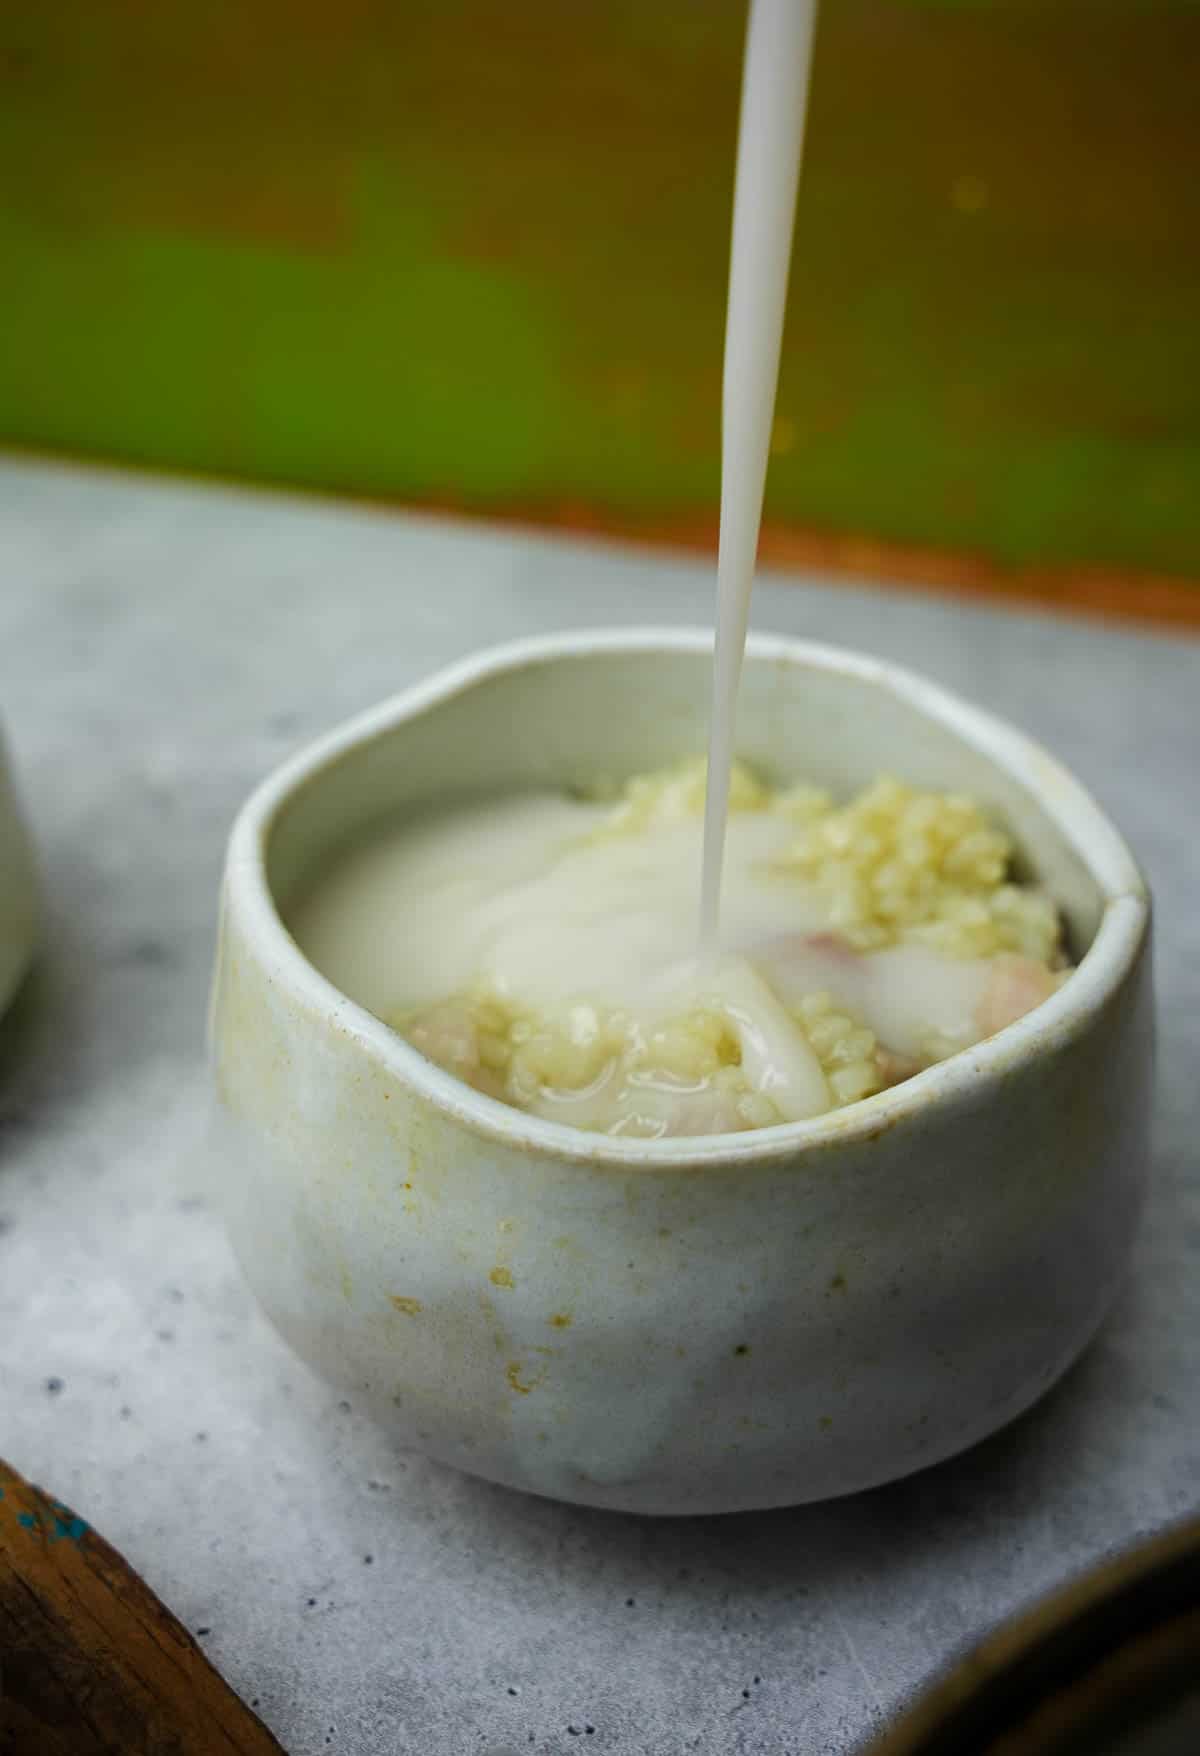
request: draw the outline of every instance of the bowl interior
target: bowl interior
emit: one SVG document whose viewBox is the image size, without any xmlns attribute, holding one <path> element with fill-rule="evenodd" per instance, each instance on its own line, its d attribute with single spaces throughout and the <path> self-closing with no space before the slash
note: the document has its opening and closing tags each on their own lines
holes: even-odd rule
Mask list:
<svg viewBox="0 0 1200 1756">
<path fill-rule="evenodd" d="M 382 821 L 479 795 L 530 788 L 565 789 L 629 775 L 699 754 L 706 747 L 711 662 L 705 643 L 685 647 L 552 650 L 530 654 L 403 699 L 337 739 L 283 787 L 265 831 L 265 876 L 283 919 L 329 858 Z M 1079 788 L 1036 746 L 920 681 L 844 655 L 758 640 L 748 650 L 739 701 L 737 746 L 740 756 L 773 782 L 811 781 L 842 797 L 887 771 L 920 786 L 970 792 L 1014 838 L 1024 874 L 1048 885 L 1064 912 L 1072 951 L 1078 959 L 1094 937 L 1114 885 L 1080 827 L 1080 808 L 1106 828 Z"/>
</svg>

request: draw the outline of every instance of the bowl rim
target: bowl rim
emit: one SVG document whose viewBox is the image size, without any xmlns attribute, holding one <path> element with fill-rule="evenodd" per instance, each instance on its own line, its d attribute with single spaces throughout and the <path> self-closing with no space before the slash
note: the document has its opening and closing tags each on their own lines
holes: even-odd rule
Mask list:
<svg viewBox="0 0 1200 1756">
<path fill-rule="evenodd" d="M 275 821 L 287 800 L 323 770 L 349 753 L 497 675 L 595 655 L 706 654 L 713 650 L 711 629 L 650 627 L 587 629 L 523 638 L 472 653 L 318 737 L 271 772 L 243 803 L 230 832 L 222 888 L 222 912 L 230 908 L 269 980 L 449 1118 L 495 1144 L 552 1158 L 618 1168 L 694 1169 L 718 1161 L 723 1165 L 771 1163 L 878 1136 L 903 1121 L 966 1097 L 986 1084 L 1007 1077 L 1084 1028 L 1134 966 L 1145 938 L 1150 908 L 1149 891 L 1129 846 L 1081 783 L 1039 744 L 1011 725 L 907 668 L 848 649 L 759 631 L 747 636 L 746 659 L 835 672 L 887 690 L 938 723 L 1019 783 L 1062 828 L 1104 895 L 1103 918 L 1082 960 L 1052 997 L 998 1033 L 889 1089 L 818 1117 L 742 1133 L 646 1140 L 593 1133 L 530 1115 L 476 1091 L 442 1070 L 332 983 L 306 957 L 279 915 L 267 878 L 267 847 Z M 209 1041 L 215 1044 L 215 1010 L 210 1001 Z"/>
<path fill-rule="evenodd" d="M 1200 1565 L 1200 1519 L 1193 1514 L 1126 1545 L 1055 1588 L 1044 1591 L 942 1667 L 898 1718 L 862 1750 L 859 1756 L 941 1756 L 1008 1747 L 1040 1711 L 1096 1681 L 1106 1661 L 1153 1635 L 1162 1635 L 1196 1604 Z M 1081 1729 L 1079 1720 L 1067 1733 Z"/>
</svg>

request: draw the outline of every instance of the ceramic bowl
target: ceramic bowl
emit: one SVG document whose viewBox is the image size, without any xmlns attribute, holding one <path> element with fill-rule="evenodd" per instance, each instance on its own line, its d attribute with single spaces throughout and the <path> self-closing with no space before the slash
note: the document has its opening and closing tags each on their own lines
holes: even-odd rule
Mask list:
<svg viewBox="0 0 1200 1756">
<path fill-rule="evenodd" d="M 2 737 L 0 737 L 0 1012 L 4 1011 L 20 983 L 32 958 L 37 938 L 37 888 L 31 846 L 19 807 Z"/>
<path fill-rule="evenodd" d="M 1010 1621 L 969 1652 L 864 1752 L 864 1756 L 1061 1756 L 1195 1756 L 1200 1747 L 1200 1519 L 1160 1534 L 1102 1565 Z"/>
<path fill-rule="evenodd" d="M 329 983 L 304 957 L 286 928 L 290 906 L 332 852 L 379 821 L 456 795 L 571 785 L 672 763 L 705 747 L 711 643 L 707 633 L 631 631 L 526 641 L 467 661 L 337 731 L 273 774 L 242 809 L 229 845 L 211 1023 L 230 1234 L 248 1279 L 277 1327 L 305 1360 L 385 1421 L 399 1443 L 501 1483 L 567 1500 L 648 1513 L 726 1512 L 844 1494 L 925 1466 L 977 1440 L 1027 1408 L 1068 1366 L 1095 1330 L 1122 1275 L 1144 1192 L 1153 1041 L 1146 887 L 1124 842 L 1077 782 L 1025 736 L 919 678 L 860 655 L 763 636 L 750 641 L 740 697 L 738 752 L 772 779 L 806 777 L 843 794 L 888 769 L 918 784 L 972 792 L 1014 835 L 1024 863 L 1060 900 L 1079 967 L 1049 1002 L 996 1036 L 888 1091 L 828 1116 L 748 1134 L 650 1142 L 596 1136 L 526 1116 L 461 1086 Z"/>
</svg>

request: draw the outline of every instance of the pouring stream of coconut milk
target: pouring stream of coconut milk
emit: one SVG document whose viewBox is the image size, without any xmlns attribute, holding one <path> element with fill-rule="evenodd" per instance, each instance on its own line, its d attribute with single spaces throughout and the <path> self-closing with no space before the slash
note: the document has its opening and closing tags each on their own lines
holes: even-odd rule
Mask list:
<svg viewBox="0 0 1200 1756">
<path fill-rule="evenodd" d="M 288 927 L 327 977 L 453 1076 L 520 1110 L 582 1129 L 641 1139 L 720 1134 L 809 1119 L 877 1092 L 985 1037 L 1047 998 L 1059 980 L 1059 918 L 1050 898 L 1009 881 L 1007 843 L 970 801 L 880 782 L 843 806 L 803 788 L 775 793 L 731 764 L 737 694 L 769 452 L 816 0 L 752 0 L 744 75 L 724 371 L 723 472 L 716 645 L 705 822 L 695 812 L 702 776 L 693 762 L 630 779 L 616 802 L 535 790 L 402 820 L 349 849 L 290 910 Z M 700 969 L 696 960 L 695 875 L 702 864 Z"/>
<path fill-rule="evenodd" d="M 709 965 L 717 955 L 721 884 L 738 689 L 754 573 L 776 392 L 817 0 L 751 0 L 743 76 L 724 357 L 722 413 L 722 475 L 715 648 L 700 910 L 700 957 Z"/>
</svg>

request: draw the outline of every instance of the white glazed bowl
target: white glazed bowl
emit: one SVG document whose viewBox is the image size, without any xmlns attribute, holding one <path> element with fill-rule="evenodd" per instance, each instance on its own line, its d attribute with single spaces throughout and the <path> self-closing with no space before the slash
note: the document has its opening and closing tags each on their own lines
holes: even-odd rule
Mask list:
<svg viewBox="0 0 1200 1756">
<path fill-rule="evenodd" d="M 37 938 L 37 888 L 31 847 L 18 804 L 2 738 L 0 738 L 0 1013 L 4 1010 L 13 996 L 32 958 Z"/>
<path fill-rule="evenodd" d="M 741 693 L 738 751 L 770 776 L 810 778 L 843 794 L 888 768 L 919 784 L 971 791 L 1003 822 L 1062 904 L 1081 966 L 1047 1004 L 995 1037 L 891 1090 L 829 1116 L 749 1134 L 651 1142 L 599 1137 L 528 1117 L 461 1086 L 330 984 L 304 958 L 285 927 L 289 904 L 330 851 L 381 819 L 450 796 L 644 771 L 704 747 L 711 640 L 703 633 L 630 631 L 528 641 L 467 661 L 334 733 L 271 776 L 240 813 L 230 843 L 210 1030 L 221 1111 L 229 1119 L 227 1221 L 244 1270 L 267 1312 L 303 1359 L 371 1408 L 401 1443 L 493 1480 L 563 1499 L 646 1513 L 719 1512 L 791 1503 L 858 1490 L 944 1458 L 1010 1420 L 1047 1390 L 1093 1335 L 1123 1271 L 1145 1186 L 1153 1037 L 1146 889 L 1126 845 L 1077 782 L 1024 736 L 911 675 L 858 655 L 763 636 L 750 641 Z"/>
</svg>

